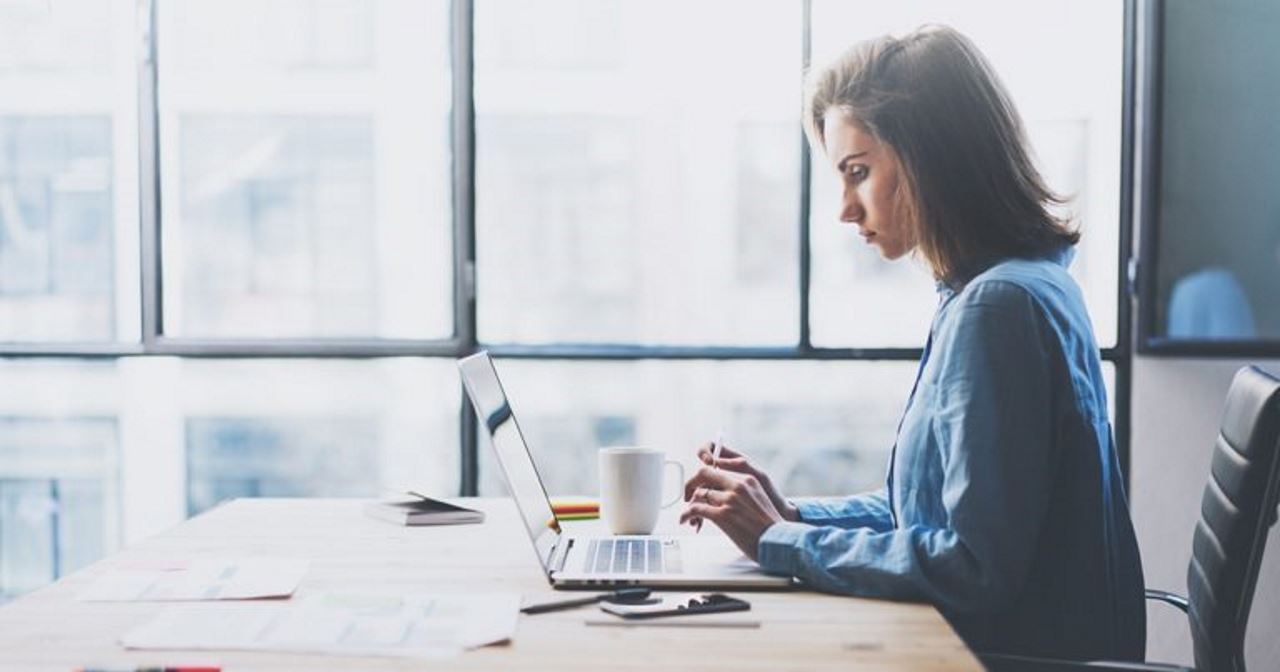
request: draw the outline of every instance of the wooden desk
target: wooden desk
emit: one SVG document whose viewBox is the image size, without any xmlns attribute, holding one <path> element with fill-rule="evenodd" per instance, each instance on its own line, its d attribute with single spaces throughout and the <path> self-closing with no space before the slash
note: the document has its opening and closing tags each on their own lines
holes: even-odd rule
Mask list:
<svg viewBox="0 0 1280 672">
<path fill-rule="evenodd" d="M 70 670 L 83 665 L 127 665 L 220 662 L 224 670 L 418 670 L 425 669 L 573 671 L 678 669 L 739 670 L 981 670 L 980 665 L 933 607 L 850 598 L 800 592 L 743 594 L 762 623 L 761 629 L 677 628 L 608 628 L 584 626 L 583 617 L 599 613 L 584 609 L 521 617 L 514 642 L 470 651 L 444 663 L 245 652 L 177 652 L 125 651 L 115 641 L 119 635 L 172 605 L 157 603 L 84 603 L 74 597 L 112 562 L 135 559 L 263 555 L 312 559 L 311 570 L 296 594 L 335 589 L 388 589 L 418 592 L 510 591 L 523 594 L 531 601 L 553 597 L 509 499 L 469 500 L 488 513 L 485 525 L 405 528 L 364 517 L 359 500 L 313 500 L 258 499 L 232 501 L 53 584 L 0 607 L 0 670 Z"/>
</svg>

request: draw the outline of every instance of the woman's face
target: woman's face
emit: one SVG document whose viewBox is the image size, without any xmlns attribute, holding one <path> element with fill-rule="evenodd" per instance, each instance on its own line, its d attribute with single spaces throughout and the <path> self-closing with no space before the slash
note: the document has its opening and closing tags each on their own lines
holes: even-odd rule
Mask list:
<svg viewBox="0 0 1280 672">
<path fill-rule="evenodd" d="M 854 224 L 867 243 L 876 245 L 884 259 L 895 260 L 913 250 L 917 243 L 915 230 L 897 204 L 899 176 L 898 160 L 891 147 L 877 139 L 840 109 L 831 107 L 824 116 L 825 151 L 843 184 L 839 221 Z"/>
</svg>

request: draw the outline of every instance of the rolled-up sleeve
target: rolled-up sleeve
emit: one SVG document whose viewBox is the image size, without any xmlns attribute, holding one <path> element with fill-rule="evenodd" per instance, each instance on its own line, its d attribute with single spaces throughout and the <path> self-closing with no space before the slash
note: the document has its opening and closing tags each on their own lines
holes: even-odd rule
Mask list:
<svg viewBox="0 0 1280 672">
<path fill-rule="evenodd" d="M 925 429 L 912 434 L 933 445 L 898 448 L 938 451 L 940 468 L 933 474 L 896 473 L 903 492 L 928 487 L 941 493 L 937 515 L 903 516 L 898 529 L 825 524 L 783 522 L 770 526 L 758 545 L 759 562 L 766 571 L 792 575 L 819 589 L 871 597 L 926 600 L 957 613 L 989 612 L 1005 608 L 1017 597 L 1029 572 L 1049 497 L 1053 456 L 1051 362 L 1042 316 L 1028 292 L 1009 282 L 988 282 L 965 293 L 935 335 L 933 376 L 924 411 L 915 416 Z M 832 516 L 829 521 L 854 519 Z"/>
</svg>

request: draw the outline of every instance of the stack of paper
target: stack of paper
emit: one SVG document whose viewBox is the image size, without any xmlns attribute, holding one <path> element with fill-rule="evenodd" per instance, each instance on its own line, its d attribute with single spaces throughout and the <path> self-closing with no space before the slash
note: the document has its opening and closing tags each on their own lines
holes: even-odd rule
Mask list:
<svg viewBox="0 0 1280 672">
<path fill-rule="evenodd" d="M 484 522 L 484 512 L 463 507 L 412 492 L 398 498 L 371 502 L 364 507 L 365 515 L 403 525 L 441 525 Z"/>
</svg>

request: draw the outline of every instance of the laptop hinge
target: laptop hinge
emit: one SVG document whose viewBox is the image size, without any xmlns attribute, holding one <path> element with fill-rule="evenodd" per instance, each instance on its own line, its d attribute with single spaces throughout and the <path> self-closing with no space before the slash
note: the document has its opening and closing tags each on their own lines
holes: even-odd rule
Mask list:
<svg viewBox="0 0 1280 672">
<path fill-rule="evenodd" d="M 557 544 L 553 551 L 551 566 L 552 573 L 562 572 L 570 550 L 574 542 L 574 538 L 569 538 L 566 540 L 562 537 L 563 543 Z"/>
</svg>

